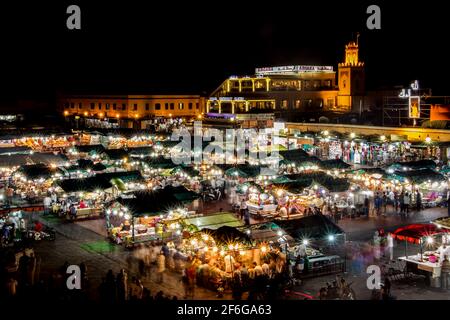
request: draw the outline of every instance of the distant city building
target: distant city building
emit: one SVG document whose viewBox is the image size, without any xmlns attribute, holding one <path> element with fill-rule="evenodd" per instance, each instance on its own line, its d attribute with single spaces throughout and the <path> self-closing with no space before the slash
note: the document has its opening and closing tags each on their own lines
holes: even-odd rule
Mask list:
<svg viewBox="0 0 450 320">
<path fill-rule="evenodd" d="M 205 109 L 205 98 L 198 95 L 61 95 L 58 99 L 58 105 L 60 109 L 66 117 L 75 117 L 90 120 L 100 120 L 118 124 L 119 127 L 137 128 L 141 128 L 145 127 L 145 121 L 157 118 L 168 118 L 172 117 L 189 118 L 201 117 Z"/>
<path fill-rule="evenodd" d="M 206 113 L 216 113 L 240 114 L 247 113 L 266 113 L 271 112 L 279 114 L 291 112 L 306 112 L 329 111 L 339 113 L 344 113 L 358 110 L 363 103 L 365 92 L 365 82 L 364 63 L 359 60 L 357 43 L 351 42 L 345 47 L 345 61 L 338 65 L 338 77 L 336 83 L 336 73 L 332 66 L 313 66 L 299 65 L 275 67 L 256 68 L 254 76 L 232 76 L 225 80 L 210 96 L 206 103 Z"/>
</svg>

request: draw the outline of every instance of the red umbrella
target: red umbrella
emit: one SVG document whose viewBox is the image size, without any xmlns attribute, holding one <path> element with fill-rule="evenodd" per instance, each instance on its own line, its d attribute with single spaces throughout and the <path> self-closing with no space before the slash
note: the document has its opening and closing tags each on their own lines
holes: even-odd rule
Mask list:
<svg viewBox="0 0 450 320">
<path fill-rule="evenodd" d="M 394 239 L 401 240 L 405 240 L 411 243 L 420 244 L 421 238 L 443 233 L 449 233 L 450 231 L 449 229 L 439 228 L 434 224 L 412 224 L 407 226 L 399 228 L 392 233 Z"/>
</svg>

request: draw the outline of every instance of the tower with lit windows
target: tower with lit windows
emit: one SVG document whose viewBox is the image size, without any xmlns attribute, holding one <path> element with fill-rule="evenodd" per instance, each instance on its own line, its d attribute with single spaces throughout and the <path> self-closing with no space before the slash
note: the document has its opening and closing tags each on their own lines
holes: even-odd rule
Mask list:
<svg viewBox="0 0 450 320">
<path fill-rule="evenodd" d="M 349 42 L 345 48 L 345 62 L 338 64 L 338 85 L 339 89 L 338 93 L 337 102 L 338 107 L 344 111 L 361 111 L 363 107 L 363 100 L 365 93 L 365 79 L 364 62 L 359 60 L 359 44 L 356 42 Z"/>
</svg>

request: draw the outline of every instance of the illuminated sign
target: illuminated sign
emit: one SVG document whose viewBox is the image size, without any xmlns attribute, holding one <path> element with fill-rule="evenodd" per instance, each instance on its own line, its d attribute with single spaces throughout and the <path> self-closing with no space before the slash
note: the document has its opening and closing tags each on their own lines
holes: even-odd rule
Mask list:
<svg viewBox="0 0 450 320">
<path fill-rule="evenodd" d="M 420 97 L 418 96 L 410 96 L 409 99 L 409 118 L 411 118 L 415 119 L 420 118 Z"/>
<path fill-rule="evenodd" d="M 402 90 L 399 95 L 400 98 L 408 98 L 412 96 L 412 91 L 418 91 L 419 89 L 419 85 L 417 80 L 415 80 L 412 84 L 411 82 L 410 88 L 406 90 L 407 89 L 402 89 Z"/>
<path fill-rule="evenodd" d="M 258 75 L 269 74 L 279 74 L 291 73 L 314 72 L 332 72 L 334 67 L 330 66 L 317 66 L 297 65 L 293 65 L 291 66 L 266 67 L 260 68 L 256 68 L 254 72 Z"/>
</svg>

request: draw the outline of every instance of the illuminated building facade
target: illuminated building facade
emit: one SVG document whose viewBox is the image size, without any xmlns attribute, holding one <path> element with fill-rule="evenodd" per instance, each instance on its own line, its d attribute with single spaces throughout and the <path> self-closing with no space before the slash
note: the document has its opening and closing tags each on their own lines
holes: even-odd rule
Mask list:
<svg viewBox="0 0 450 320">
<path fill-rule="evenodd" d="M 205 109 L 205 98 L 198 95 L 63 95 L 58 100 L 58 105 L 60 109 L 66 117 L 75 117 L 91 119 L 100 119 L 106 121 L 111 121 L 120 122 L 120 127 L 141 127 L 140 122 L 150 119 L 162 117 L 165 118 L 175 117 L 188 118 L 200 117 Z"/>
<path fill-rule="evenodd" d="M 357 102 L 361 103 L 363 98 L 365 89 L 364 82 L 364 63 L 358 60 L 358 43 L 352 42 L 345 47 L 345 61 L 338 65 L 338 78 L 336 83 L 336 73 L 332 66 L 308 66 L 300 65 L 276 67 L 256 68 L 255 75 L 242 77 L 232 76 L 225 80 L 211 95 L 206 103 L 206 113 L 222 113 L 237 114 L 242 113 L 293 112 L 315 112 L 319 111 L 344 112 L 349 112 L 359 107 Z"/>
</svg>

